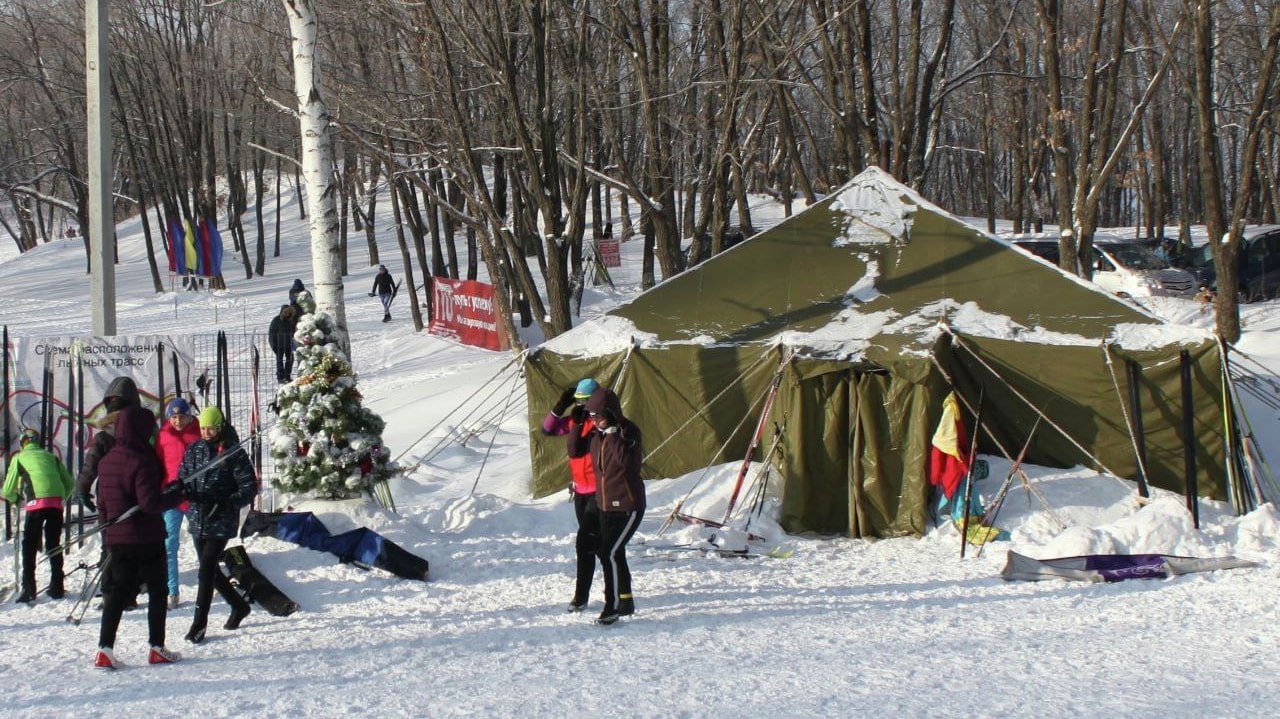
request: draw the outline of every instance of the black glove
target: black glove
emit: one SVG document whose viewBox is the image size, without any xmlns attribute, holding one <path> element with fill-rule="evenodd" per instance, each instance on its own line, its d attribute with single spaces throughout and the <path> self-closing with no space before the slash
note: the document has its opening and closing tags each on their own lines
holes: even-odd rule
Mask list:
<svg viewBox="0 0 1280 719">
<path fill-rule="evenodd" d="M 96 512 L 97 508 L 92 495 L 88 493 L 81 493 L 78 498 L 83 507 L 90 512 Z"/>
<path fill-rule="evenodd" d="M 182 486 L 180 482 L 174 482 L 162 488 L 161 496 L 166 502 L 171 501 L 180 502 L 184 497 L 182 490 Z"/>
<path fill-rule="evenodd" d="M 575 405 L 570 413 L 570 417 L 576 424 L 581 425 L 585 423 L 588 415 L 584 406 L 580 405 Z"/>
<path fill-rule="evenodd" d="M 574 398 L 575 388 L 571 387 L 564 390 L 556 404 L 553 407 L 552 412 L 557 416 L 562 416 L 565 411 L 574 403 Z"/>
<path fill-rule="evenodd" d="M 196 489 L 194 478 L 187 477 L 181 479 L 173 484 L 178 490 L 184 498 L 193 502 L 200 502 L 200 496 Z"/>
</svg>

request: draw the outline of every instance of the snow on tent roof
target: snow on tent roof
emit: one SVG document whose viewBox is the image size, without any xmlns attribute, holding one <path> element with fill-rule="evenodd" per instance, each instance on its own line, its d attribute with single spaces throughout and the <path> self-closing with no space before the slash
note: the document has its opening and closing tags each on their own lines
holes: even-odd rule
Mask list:
<svg viewBox="0 0 1280 719">
<path fill-rule="evenodd" d="M 1073 277 L 1033 259 L 928 202 L 878 169 L 870 169 L 824 200 L 718 256 L 668 280 L 605 316 L 544 345 L 561 354 L 591 355 L 616 351 L 634 341 L 642 347 L 673 343 L 720 344 L 775 342 L 810 348 L 816 354 L 849 358 L 876 343 L 900 352 L 907 343 L 928 348 L 935 323 L 945 317 L 961 321 L 960 329 L 982 335 L 1060 344 L 1094 344 L 1110 336 L 1159 345 L 1175 341 L 1203 341 L 1205 336 L 1185 337 L 1150 331 L 1130 332 L 1128 325 L 1158 325 L 1158 319 Z"/>
</svg>

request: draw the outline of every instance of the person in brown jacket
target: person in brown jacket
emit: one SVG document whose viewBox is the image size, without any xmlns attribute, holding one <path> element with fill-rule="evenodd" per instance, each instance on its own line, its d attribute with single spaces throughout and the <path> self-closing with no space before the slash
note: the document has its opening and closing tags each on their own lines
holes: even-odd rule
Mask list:
<svg viewBox="0 0 1280 719">
<path fill-rule="evenodd" d="M 102 579 L 103 605 L 98 648 L 94 664 L 98 668 L 115 669 L 114 644 L 119 623 L 126 604 L 132 602 L 141 582 L 148 587 L 148 629 L 150 649 L 147 661 L 151 664 L 166 664 L 177 660 L 178 656 L 165 648 L 167 574 L 165 542 L 166 529 L 162 514 L 182 500 L 180 493 L 161 493 L 165 471 L 149 441 L 157 426 L 154 414 L 148 409 L 132 406 L 120 410 L 114 429 L 115 441 L 98 466 L 98 496 L 99 520 L 109 525 L 104 532 L 105 552 Z M 124 520 L 115 521 L 134 506 L 139 510 Z"/>
<path fill-rule="evenodd" d="M 591 395 L 586 404 L 587 414 L 596 427 L 590 438 L 590 449 L 597 481 L 596 497 L 601 519 L 599 556 L 605 580 L 605 606 L 596 622 L 606 625 L 615 623 L 620 617 L 633 614 L 635 610 L 631 584 L 631 575 L 625 554 L 625 547 L 636 531 L 645 511 L 646 499 L 641 470 L 643 456 L 640 429 L 623 415 L 619 397 L 611 390 L 599 386 Z"/>
</svg>

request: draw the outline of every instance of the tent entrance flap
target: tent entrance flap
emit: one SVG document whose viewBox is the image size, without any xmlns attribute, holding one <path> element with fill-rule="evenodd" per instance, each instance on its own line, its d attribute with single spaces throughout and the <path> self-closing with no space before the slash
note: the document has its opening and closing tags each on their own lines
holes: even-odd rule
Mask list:
<svg viewBox="0 0 1280 719">
<path fill-rule="evenodd" d="M 924 533 L 927 519 L 927 462 L 930 437 L 940 412 L 946 385 L 936 374 L 926 373 L 924 382 L 909 381 L 898 373 L 870 367 L 858 367 L 826 362 L 827 370 L 808 374 L 801 369 L 792 382 L 785 383 L 779 403 L 787 414 L 788 431 L 779 463 L 784 483 L 780 523 L 789 532 L 805 531 L 860 536 L 893 536 Z"/>
</svg>

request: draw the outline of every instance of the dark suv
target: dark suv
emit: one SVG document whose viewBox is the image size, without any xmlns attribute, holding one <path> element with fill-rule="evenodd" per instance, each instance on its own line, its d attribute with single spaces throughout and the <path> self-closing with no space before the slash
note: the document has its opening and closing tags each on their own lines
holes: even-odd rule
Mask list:
<svg viewBox="0 0 1280 719">
<path fill-rule="evenodd" d="M 1264 225 L 1245 229 L 1243 244 L 1239 257 L 1238 282 L 1241 301 L 1250 302 L 1280 297 L 1280 225 Z M 1194 248 L 1190 269 L 1196 277 L 1199 284 L 1216 290 L 1216 270 L 1210 244 Z"/>
</svg>

